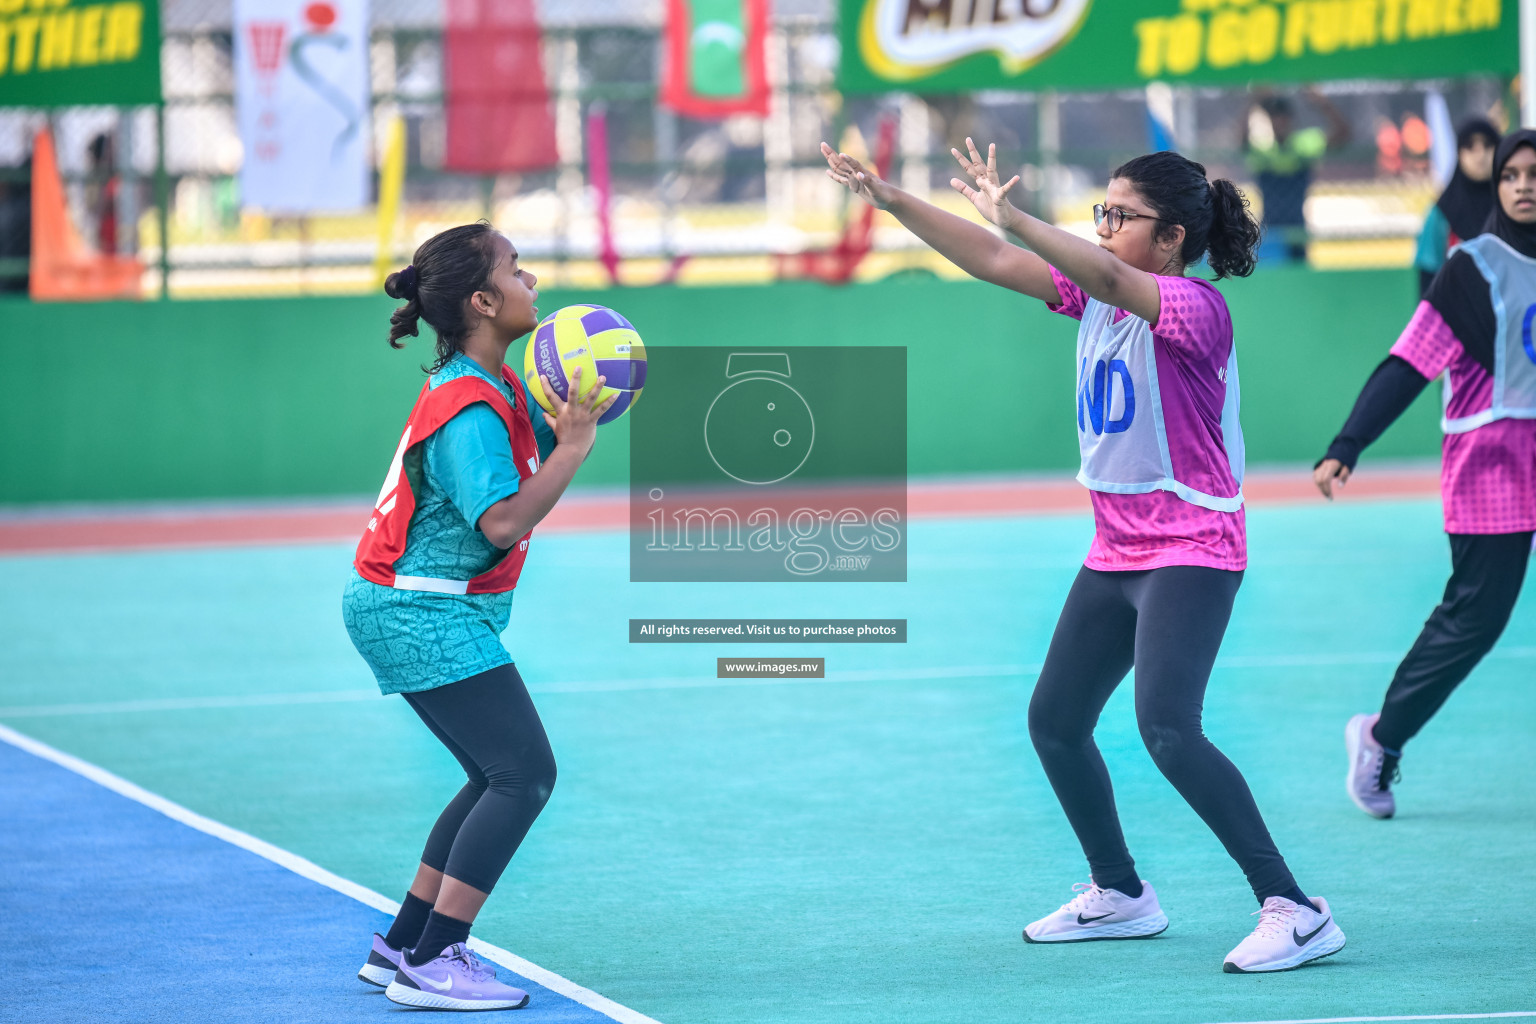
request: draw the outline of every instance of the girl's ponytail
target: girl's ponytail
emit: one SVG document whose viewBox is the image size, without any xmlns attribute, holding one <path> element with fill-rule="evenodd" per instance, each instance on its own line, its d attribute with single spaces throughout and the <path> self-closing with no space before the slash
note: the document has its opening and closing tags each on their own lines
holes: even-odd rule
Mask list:
<svg viewBox="0 0 1536 1024">
<path fill-rule="evenodd" d="M 393 348 L 403 348 L 405 343 L 398 340 L 405 336 L 418 336 L 418 322 L 422 312 L 417 292 L 416 270 L 413 264 L 403 270 L 390 274 L 385 281 L 384 290 L 392 298 L 406 300 L 406 304 L 396 309 L 391 316 L 391 325 L 388 341 Z"/>
<path fill-rule="evenodd" d="M 1249 202 L 1240 190 L 1228 179 L 1216 179 L 1210 184 L 1212 219 L 1207 240 L 1208 262 L 1218 278 L 1248 276 L 1254 270 L 1256 263 L 1255 251 L 1261 238 L 1261 230 L 1249 211 Z"/>
<path fill-rule="evenodd" d="M 1128 181 L 1146 200 L 1160 220 L 1155 238 L 1167 238 L 1175 225 L 1185 228 L 1179 261 L 1190 268 L 1209 252 L 1209 263 L 1218 278 L 1249 275 L 1254 269 L 1260 229 L 1249 212 L 1247 198 L 1227 179 L 1207 180 L 1205 167 L 1172 151 L 1162 151 L 1134 158 L 1117 168 L 1111 177 Z"/>
</svg>

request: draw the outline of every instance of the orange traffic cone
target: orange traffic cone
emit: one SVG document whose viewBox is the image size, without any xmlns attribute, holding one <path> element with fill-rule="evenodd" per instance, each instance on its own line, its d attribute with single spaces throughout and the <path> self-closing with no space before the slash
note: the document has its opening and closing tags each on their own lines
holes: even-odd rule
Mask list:
<svg viewBox="0 0 1536 1024">
<path fill-rule="evenodd" d="M 30 295 L 33 300 L 72 300 L 137 299 L 142 297 L 141 284 L 143 268 L 139 260 L 114 254 L 97 254 L 87 249 L 70 219 L 51 134 L 44 129 L 35 137 L 32 182 L 32 245 L 30 275 Z"/>
</svg>

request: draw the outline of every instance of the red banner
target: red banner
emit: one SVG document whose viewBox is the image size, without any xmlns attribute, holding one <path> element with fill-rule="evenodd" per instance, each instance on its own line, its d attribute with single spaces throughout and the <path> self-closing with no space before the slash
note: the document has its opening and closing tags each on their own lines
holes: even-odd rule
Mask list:
<svg viewBox="0 0 1536 1024">
<path fill-rule="evenodd" d="M 558 164 L 553 114 L 542 61 L 541 34 L 533 0 L 444 0 L 444 83 L 447 138 L 444 168 L 455 171 L 493 173 L 549 168 Z"/>
<path fill-rule="evenodd" d="M 678 113 L 695 118 L 721 118 L 740 113 L 768 116 L 769 90 L 766 69 L 766 40 L 768 29 L 768 0 L 667 0 L 666 55 L 660 102 Z"/>
</svg>

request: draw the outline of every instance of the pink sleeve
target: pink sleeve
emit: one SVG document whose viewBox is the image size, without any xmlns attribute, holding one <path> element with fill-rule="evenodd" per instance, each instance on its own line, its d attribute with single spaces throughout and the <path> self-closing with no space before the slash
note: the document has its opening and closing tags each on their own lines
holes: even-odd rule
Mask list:
<svg viewBox="0 0 1536 1024">
<path fill-rule="evenodd" d="M 1463 351 L 1462 345 L 1436 309 L 1428 301 L 1422 301 L 1389 353 L 1403 359 L 1427 379 L 1432 380 L 1441 374 Z"/>
<path fill-rule="evenodd" d="M 1050 270 L 1053 281 L 1062 299 L 1060 304 L 1047 303 L 1047 307 L 1052 311 L 1080 320 L 1083 315 L 1088 297 L 1084 291 L 1068 279 L 1053 265 Z"/>
<path fill-rule="evenodd" d="M 1172 348 L 1193 356 L 1218 355 L 1225 359 L 1229 351 L 1233 334 L 1229 311 L 1222 296 L 1210 283 L 1198 278 L 1155 276 L 1161 301 L 1157 322 L 1151 326 L 1154 334 Z"/>
</svg>

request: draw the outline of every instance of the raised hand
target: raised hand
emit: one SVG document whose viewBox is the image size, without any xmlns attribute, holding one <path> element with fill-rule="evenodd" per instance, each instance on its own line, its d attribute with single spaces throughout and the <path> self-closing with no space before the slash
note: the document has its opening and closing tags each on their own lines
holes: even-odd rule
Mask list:
<svg viewBox="0 0 1536 1024">
<path fill-rule="evenodd" d="M 974 183 L 974 187 L 959 178 L 951 178 L 950 185 L 971 201 L 981 215 L 993 224 L 1007 229 L 1017 211 L 1007 199 L 1008 192 L 1021 180 L 1017 174 L 1005 184 L 1000 184 L 996 163 L 996 144 L 989 144 L 987 159 L 983 161 L 972 139 L 967 137 L 968 156 L 955 149 L 950 149 L 964 172 Z"/>
<path fill-rule="evenodd" d="M 887 209 L 895 193 L 894 187 L 863 167 L 860 162 L 844 153 L 839 153 L 823 141 L 820 148 L 829 165 L 828 176 L 833 180 L 848 187 L 853 193 L 877 209 Z"/>
</svg>

